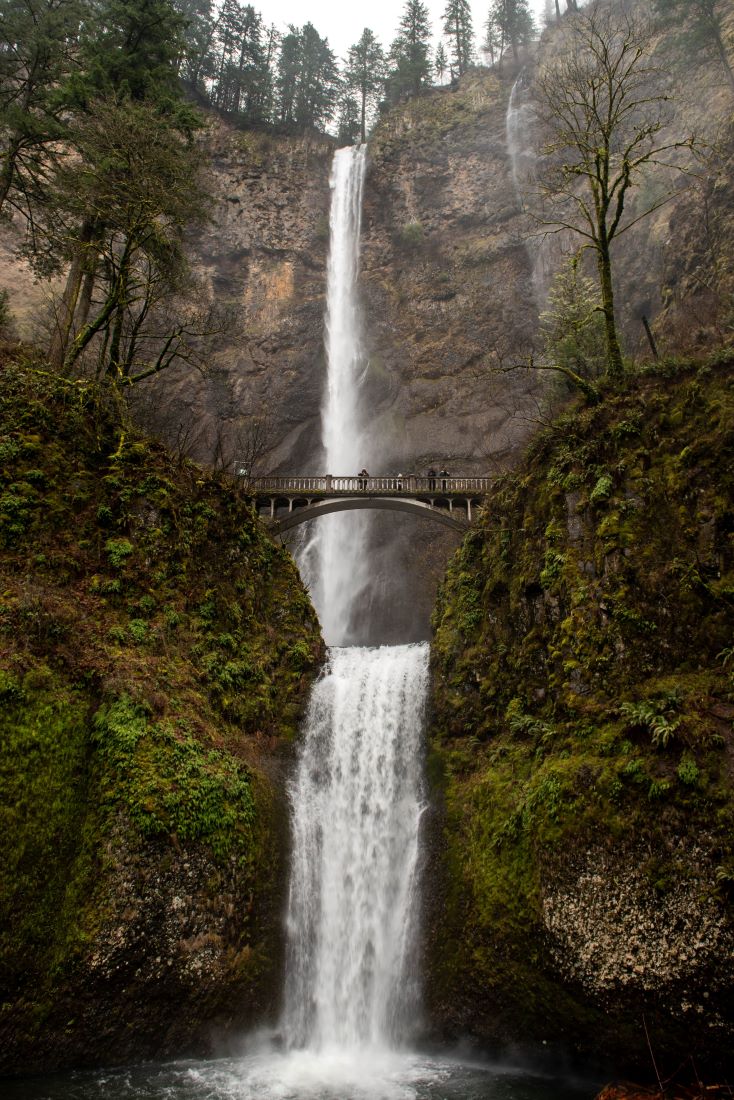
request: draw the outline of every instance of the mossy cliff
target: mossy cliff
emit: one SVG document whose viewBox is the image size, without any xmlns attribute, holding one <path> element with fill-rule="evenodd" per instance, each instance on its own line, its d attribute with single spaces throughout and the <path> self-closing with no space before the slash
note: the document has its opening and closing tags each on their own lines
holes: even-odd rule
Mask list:
<svg viewBox="0 0 734 1100">
<path fill-rule="evenodd" d="M 0 862 L 0 1068 L 9 1071 L 128 1059 L 208 1046 L 213 1032 L 243 1026 L 272 1007 L 279 988 L 281 904 L 286 834 L 281 762 L 323 649 L 315 616 L 290 557 L 263 533 L 242 490 L 187 463 L 175 465 L 159 446 L 129 440 L 116 457 L 106 418 L 84 390 L 7 360 L 0 367 L 0 822 L 3 852 Z"/>
<path fill-rule="evenodd" d="M 452 561 L 434 617 L 431 771 L 443 793 L 427 922 L 428 1006 L 436 1031 L 494 1042 L 524 1039 L 651 1068 L 646 1032 L 661 1069 L 674 1070 L 691 1053 L 700 1068 L 730 1063 L 734 1046 L 734 452 L 734 362 L 728 360 L 699 367 L 661 367 L 635 378 L 623 392 L 608 393 L 596 408 L 574 408 L 538 437 L 518 471 L 499 480 L 479 520 Z"/>
</svg>

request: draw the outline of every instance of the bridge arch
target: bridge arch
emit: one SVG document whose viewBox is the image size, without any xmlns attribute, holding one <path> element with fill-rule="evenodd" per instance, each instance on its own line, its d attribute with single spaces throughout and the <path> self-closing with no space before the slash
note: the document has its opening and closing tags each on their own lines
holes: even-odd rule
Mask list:
<svg viewBox="0 0 734 1100">
<path fill-rule="evenodd" d="M 455 530 L 466 532 L 468 525 L 468 516 L 461 519 L 457 518 L 457 512 L 451 512 L 414 499 L 372 496 L 350 497 L 320 500 L 295 509 L 285 516 L 271 520 L 271 529 L 276 533 L 281 534 L 307 521 L 327 514 L 350 510 L 370 509 L 397 510 L 420 516 L 438 522 Z"/>
</svg>

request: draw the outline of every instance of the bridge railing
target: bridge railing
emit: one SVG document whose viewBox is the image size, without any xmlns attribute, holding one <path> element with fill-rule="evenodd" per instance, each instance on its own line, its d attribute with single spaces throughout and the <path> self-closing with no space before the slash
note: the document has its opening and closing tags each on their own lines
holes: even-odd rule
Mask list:
<svg viewBox="0 0 734 1100">
<path fill-rule="evenodd" d="M 337 494 L 362 492 L 412 495 L 419 494 L 425 495 L 438 494 L 482 495 L 490 490 L 494 479 L 486 477 L 462 477 L 442 476 L 438 474 L 434 477 L 406 475 L 384 477 L 336 476 L 273 476 L 248 478 L 248 485 L 253 492 L 263 495 L 291 495 L 295 493 L 307 495 L 314 493 L 333 493 Z M 236 467 L 237 476 L 249 477 L 245 468 Z"/>
</svg>

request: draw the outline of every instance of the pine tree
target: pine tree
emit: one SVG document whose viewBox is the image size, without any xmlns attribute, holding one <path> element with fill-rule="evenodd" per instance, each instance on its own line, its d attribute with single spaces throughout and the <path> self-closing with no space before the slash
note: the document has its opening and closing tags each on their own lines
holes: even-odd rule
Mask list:
<svg viewBox="0 0 734 1100">
<path fill-rule="evenodd" d="M 431 31 L 427 6 L 419 0 L 407 0 L 396 37 L 390 49 L 387 87 L 388 97 L 392 103 L 411 95 L 419 95 L 430 86 L 431 67 L 430 60 L 430 47 Z"/>
<path fill-rule="evenodd" d="M 488 17 L 488 34 L 490 24 L 494 29 L 494 33 L 499 43 L 498 49 L 500 64 L 503 56 L 508 47 L 512 50 L 513 59 L 517 65 L 519 61 L 519 49 L 528 45 L 535 33 L 535 27 L 528 0 L 493 0 Z"/>
<path fill-rule="evenodd" d="M 436 50 L 434 62 L 434 68 L 440 85 L 444 82 L 444 74 L 448 71 L 449 65 L 445 49 L 443 43 L 439 42 Z"/>
<path fill-rule="evenodd" d="M 79 70 L 69 78 L 67 142 L 77 157 L 69 163 L 100 183 L 97 199 L 93 188 L 79 188 L 87 202 L 81 205 L 70 192 L 69 165 L 60 164 L 48 187 L 53 197 L 41 223 L 45 247 L 34 259 L 44 265 L 49 257 L 68 266 L 66 284 L 56 311 L 56 324 L 49 353 L 52 362 L 60 367 L 77 344 L 78 335 L 87 329 L 96 290 L 108 304 L 113 269 L 104 259 L 110 233 L 119 232 L 127 214 L 124 172 L 117 175 L 119 193 L 114 202 L 103 185 L 105 165 L 112 153 L 105 150 L 104 132 L 119 133 L 135 117 L 136 133 L 145 133 L 144 119 L 155 117 L 157 126 L 148 125 L 149 140 L 156 140 L 160 151 L 180 149 L 182 157 L 200 120 L 193 108 L 184 100 L 177 70 L 184 47 L 184 21 L 170 0 L 99 0 L 96 9 L 98 20 L 86 23 L 79 51 Z M 117 238 L 116 248 L 125 254 L 128 231 Z M 111 312 L 96 326 L 94 334 L 113 322 Z M 154 188 L 155 156 L 147 162 Z M 128 171 L 132 180 L 138 167 L 131 159 Z M 105 126 L 95 132 L 95 121 L 104 116 Z M 140 149 L 140 156 L 155 153 L 155 149 Z M 191 203 L 198 199 L 192 184 Z M 144 115 L 133 116 L 138 105 Z M 134 146 L 126 146 L 131 157 Z"/>
<path fill-rule="evenodd" d="M 481 46 L 482 52 L 488 56 L 490 65 L 494 65 L 497 60 L 501 59 L 502 48 L 503 44 L 502 35 L 491 10 L 490 11 L 485 26 L 485 36 Z"/>
<path fill-rule="evenodd" d="M 443 14 L 443 27 L 444 33 L 448 39 L 451 59 L 452 76 L 459 77 L 470 67 L 474 59 L 473 32 L 472 19 L 469 0 L 449 0 Z"/>
<path fill-rule="evenodd" d="M 266 53 L 262 19 L 251 4 L 241 6 L 237 0 L 226 0 L 221 8 L 217 31 L 219 50 L 217 80 L 214 92 L 214 101 L 219 110 L 231 115 L 239 117 L 252 124 L 263 121 L 270 97 L 269 90 L 271 75 Z"/>
<path fill-rule="evenodd" d="M 216 70 L 216 59 L 214 47 L 215 34 L 218 26 L 219 14 L 215 17 L 212 0 L 175 0 L 175 9 L 184 18 L 183 49 L 178 62 L 178 76 L 194 94 L 203 98 L 206 94 L 203 82 L 214 77 Z"/>
<path fill-rule="evenodd" d="M 584 383 L 601 377 L 606 367 L 606 351 L 604 317 L 598 285 L 581 271 L 581 253 L 575 253 L 556 275 L 549 291 L 547 308 L 540 316 L 540 331 L 549 368 L 563 373 L 571 385 L 585 389 Z"/>
<path fill-rule="evenodd" d="M 277 85 L 279 102 L 279 120 L 286 129 L 306 130 L 324 126 L 333 114 L 339 93 L 340 81 L 335 57 L 326 40 L 321 38 L 312 24 L 308 23 L 302 28 L 289 27 L 289 33 L 283 38 L 278 65 Z"/>
<path fill-rule="evenodd" d="M 354 145 L 361 140 L 361 113 L 360 104 L 355 96 L 345 87 L 341 92 L 338 103 L 336 123 L 337 131 L 337 140 L 340 146 Z"/>
<path fill-rule="evenodd" d="M 182 121 L 186 113 L 182 98 L 177 65 L 185 49 L 184 40 L 185 19 L 175 8 L 172 0 L 98 0 L 96 14 L 97 18 L 86 25 L 80 53 L 81 73 L 71 79 L 77 106 L 83 108 L 97 96 L 129 97 L 135 101 L 155 102 L 161 110 L 178 113 Z M 188 112 L 193 122 L 194 113 Z"/>
<path fill-rule="evenodd" d="M 370 29 L 365 28 L 359 41 L 349 49 L 344 77 L 347 89 L 357 97 L 360 107 L 359 119 L 360 123 L 359 132 L 362 143 L 366 140 L 367 120 L 376 107 L 383 92 L 386 72 L 386 65 L 383 49 Z"/>
<path fill-rule="evenodd" d="M 4 0 L 0 31 L 0 211 L 7 200 L 29 218 L 41 197 L 42 181 L 54 156 L 53 144 L 63 137 L 68 109 L 67 80 L 76 63 L 79 46 L 79 30 L 88 12 L 85 0 Z"/>
</svg>

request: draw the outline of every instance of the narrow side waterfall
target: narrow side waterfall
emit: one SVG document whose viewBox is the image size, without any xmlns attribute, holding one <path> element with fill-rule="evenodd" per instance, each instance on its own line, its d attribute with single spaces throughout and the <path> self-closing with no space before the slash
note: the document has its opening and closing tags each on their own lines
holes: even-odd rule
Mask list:
<svg viewBox="0 0 734 1100">
<path fill-rule="evenodd" d="M 520 209 L 530 216 L 539 209 L 538 163 L 539 159 L 536 149 L 535 132 L 537 116 L 529 97 L 525 71 L 522 71 L 514 83 L 510 95 L 506 116 L 506 141 L 515 191 Z M 526 247 L 531 268 L 532 290 L 538 312 L 544 309 L 553 272 L 552 242 L 545 233 L 543 225 L 538 221 L 526 235 Z"/>
<path fill-rule="evenodd" d="M 526 204 L 525 189 L 529 180 L 533 179 L 537 158 L 533 148 L 529 147 L 528 136 L 529 123 L 534 117 L 531 106 L 525 101 L 524 90 L 524 72 L 521 72 L 512 87 L 506 115 L 506 137 L 507 147 L 510 158 L 513 181 L 519 204 L 524 211 Z"/>
<path fill-rule="evenodd" d="M 357 288 L 359 271 L 362 200 L 366 160 L 366 146 L 338 149 L 334 157 L 331 178 L 330 244 L 327 277 L 326 343 L 327 381 L 322 411 L 323 472 L 343 476 L 356 475 L 367 463 L 368 442 L 364 433 L 365 412 L 360 406 L 360 382 L 365 368 Z M 354 609 L 370 580 L 366 561 L 367 515 L 362 512 L 348 512 L 319 519 L 313 537 L 298 559 L 311 592 L 328 644 L 345 645 L 360 639 Z"/>
<path fill-rule="evenodd" d="M 332 649 L 328 671 L 313 691 L 306 725 L 304 749 L 290 791 L 293 819 L 294 853 L 289 902 L 285 1035 L 288 1043 L 317 1050 L 391 1046 L 406 1036 L 406 1023 L 415 1012 L 416 981 L 411 959 L 417 908 L 418 831 L 421 812 L 422 725 L 428 673 L 428 645 L 420 644 L 400 647 Z"/>
</svg>

